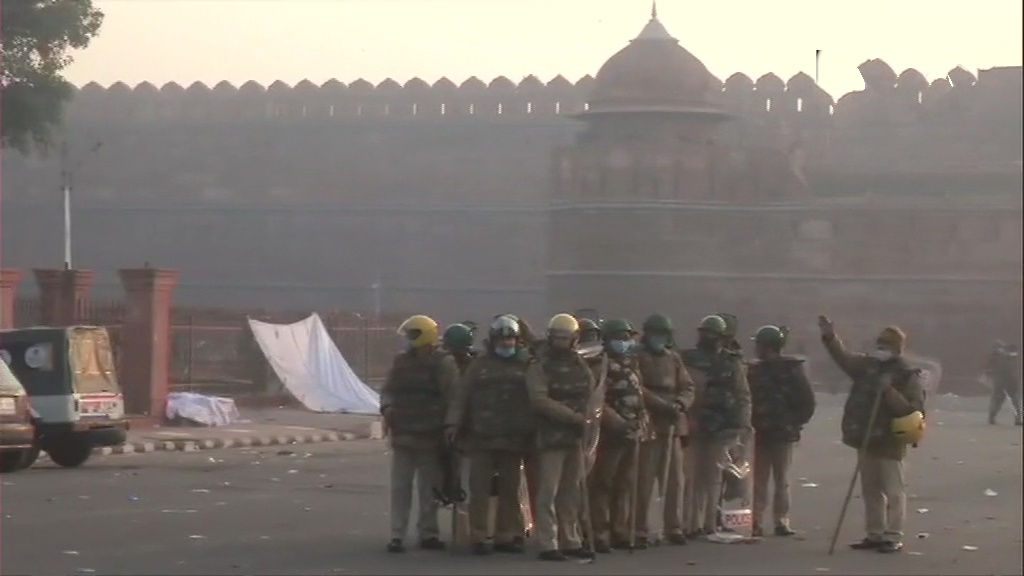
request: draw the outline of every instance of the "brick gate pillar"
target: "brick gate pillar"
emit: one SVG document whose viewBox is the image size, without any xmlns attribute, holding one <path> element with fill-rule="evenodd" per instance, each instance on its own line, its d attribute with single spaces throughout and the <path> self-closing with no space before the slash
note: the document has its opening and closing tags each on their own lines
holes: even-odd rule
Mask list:
<svg viewBox="0 0 1024 576">
<path fill-rule="evenodd" d="M 34 272 L 40 292 L 40 324 L 51 326 L 67 326 L 82 323 L 85 319 L 94 282 L 94 272 L 86 270 L 43 269 L 35 269 Z"/>
<path fill-rule="evenodd" d="M 169 370 L 171 341 L 170 328 L 173 291 L 178 281 L 179 271 L 149 268 L 121 269 L 119 273 L 126 295 L 125 312 L 120 341 L 120 380 L 124 394 L 127 414 L 143 415 L 159 420 L 165 419 L 164 410 L 169 388 Z"/>
<path fill-rule="evenodd" d="M 16 324 L 15 312 L 18 288 L 23 279 L 23 274 L 21 270 L 11 269 L 2 269 L 0 272 L 0 329 L 14 328 Z"/>
</svg>

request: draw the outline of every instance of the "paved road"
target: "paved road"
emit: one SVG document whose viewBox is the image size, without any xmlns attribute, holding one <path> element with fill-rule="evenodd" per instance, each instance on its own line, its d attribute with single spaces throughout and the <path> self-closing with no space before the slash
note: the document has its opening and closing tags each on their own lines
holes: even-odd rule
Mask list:
<svg viewBox="0 0 1024 576">
<path fill-rule="evenodd" d="M 806 530 L 803 539 L 784 541 L 773 537 L 755 545 L 696 544 L 602 557 L 594 565 L 540 563 L 531 556 L 478 558 L 416 551 L 398 557 L 383 553 L 387 520 L 385 445 L 377 440 L 267 449 L 113 456 L 94 460 L 78 471 L 41 467 L 4 477 L 0 501 L 3 517 L 1 551 L 3 574 L 494 574 L 1022 574 L 1021 428 L 986 426 L 978 411 L 932 412 L 933 426 L 926 445 L 913 453 L 910 467 L 911 493 L 908 553 L 893 557 L 841 549 L 831 558 L 825 550 L 853 464 L 850 452 L 834 443 L 838 412 L 825 401 L 797 457 L 794 491 L 796 527 Z M 859 538 L 862 514 L 859 500 L 854 500 L 841 542 Z"/>
</svg>

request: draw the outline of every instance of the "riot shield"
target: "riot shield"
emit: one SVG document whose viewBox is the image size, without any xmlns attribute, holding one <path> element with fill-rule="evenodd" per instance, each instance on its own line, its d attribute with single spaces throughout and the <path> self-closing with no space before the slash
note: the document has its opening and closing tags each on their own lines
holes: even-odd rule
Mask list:
<svg viewBox="0 0 1024 576">
<path fill-rule="evenodd" d="M 439 486 L 435 486 L 433 490 L 435 500 L 442 506 L 448 506 L 464 502 L 467 496 L 462 486 L 460 456 L 453 446 L 446 444 L 438 450 L 438 461 L 442 473 Z"/>
<path fill-rule="evenodd" d="M 524 464 L 520 466 L 520 476 L 519 501 L 520 509 L 524 523 L 524 528 L 527 535 L 534 533 L 534 522 L 529 494 L 529 486 Z"/>
<path fill-rule="evenodd" d="M 586 420 L 587 424 L 584 430 L 584 442 L 583 446 L 585 471 L 589 474 L 596 460 L 596 452 L 600 437 L 600 421 L 605 398 L 605 384 L 607 369 L 607 357 L 603 357 L 601 361 L 598 383 L 590 397 L 586 410 Z"/>
<path fill-rule="evenodd" d="M 450 529 L 451 545 L 453 549 L 461 543 L 467 542 L 468 526 L 462 504 L 467 500 L 467 494 L 463 487 L 463 468 L 461 464 L 461 456 L 455 446 L 446 443 L 437 450 L 438 463 L 441 471 L 438 485 L 433 487 L 433 494 L 434 498 L 440 506 L 451 510 L 451 522 Z"/>
<path fill-rule="evenodd" d="M 752 430 L 742 432 L 728 449 L 725 461 L 720 464 L 722 471 L 722 490 L 719 503 L 719 525 L 715 533 L 708 538 L 712 541 L 722 543 L 731 543 L 749 540 L 752 535 L 753 521 L 752 509 L 753 489 L 753 476 L 754 434 Z"/>
</svg>

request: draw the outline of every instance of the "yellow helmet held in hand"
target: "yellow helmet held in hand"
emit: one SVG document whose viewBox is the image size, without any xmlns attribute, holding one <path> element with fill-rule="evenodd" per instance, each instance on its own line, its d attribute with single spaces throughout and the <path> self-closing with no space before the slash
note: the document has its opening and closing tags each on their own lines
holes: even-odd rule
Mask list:
<svg viewBox="0 0 1024 576">
<path fill-rule="evenodd" d="M 576 318 L 569 314 L 563 313 L 554 315 L 549 321 L 547 329 L 549 334 L 575 335 L 579 330 L 579 323 Z"/>
<path fill-rule="evenodd" d="M 926 426 L 923 413 L 918 410 L 908 415 L 896 418 L 892 422 L 892 433 L 905 444 L 916 444 L 920 442 L 923 437 Z"/>
<path fill-rule="evenodd" d="M 397 331 L 398 334 L 408 339 L 413 348 L 419 348 L 434 345 L 439 341 L 439 327 L 436 321 L 429 317 L 424 315 L 414 315 L 405 320 L 400 326 Z"/>
</svg>

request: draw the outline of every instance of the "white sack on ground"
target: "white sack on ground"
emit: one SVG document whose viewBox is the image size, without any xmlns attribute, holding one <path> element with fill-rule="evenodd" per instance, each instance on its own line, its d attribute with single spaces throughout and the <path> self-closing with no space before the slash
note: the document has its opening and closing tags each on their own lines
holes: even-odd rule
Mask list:
<svg viewBox="0 0 1024 576">
<path fill-rule="evenodd" d="M 177 392 L 168 394 L 166 409 L 166 416 L 170 421 L 179 418 L 189 420 L 203 425 L 212 427 L 229 425 L 238 421 L 240 417 L 235 401 L 230 398 L 206 396 L 200 394 L 184 392 Z"/>
<path fill-rule="evenodd" d="M 315 313 L 304 320 L 291 324 L 272 324 L 250 319 L 248 321 L 257 343 L 281 382 L 307 409 L 317 412 L 330 412 L 379 415 L 380 400 L 378 394 L 368 386 L 356 375 L 331 339 L 319 316 Z"/>
</svg>

